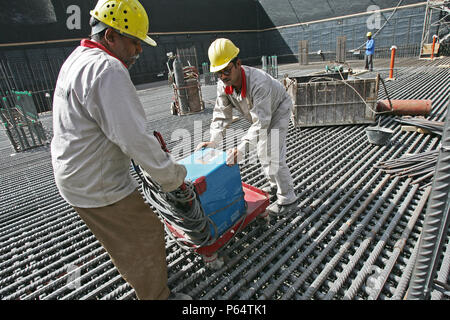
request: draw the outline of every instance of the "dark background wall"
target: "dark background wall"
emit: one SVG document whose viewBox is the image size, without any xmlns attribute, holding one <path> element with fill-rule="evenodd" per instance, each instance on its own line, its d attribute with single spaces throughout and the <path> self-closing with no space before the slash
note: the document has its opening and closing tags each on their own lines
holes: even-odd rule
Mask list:
<svg viewBox="0 0 450 320">
<path fill-rule="evenodd" d="M 407 48 L 420 45 L 426 2 L 409 0 L 363 0 L 359 1 L 305 0 L 173 0 L 169 1 L 141 0 L 149 15 L 150 34 L 158 43 L 157 47 L 146 47 L 142 56 L 130 72 L 135 84 L 165 79 L 167 75 L 166 62 L 166 52 L 176 52 L 177 48 L 195 48 L 199 63 L 208 62 L 207 51 L 210 43 L 218 37 L 228 37 L 241 49 L 241 57 L 245 63 L 258 66 L 262 55 L 278 55 L 280 63 L 298 61 L 298 41 L 308 40 L 310 53 L 323 50 L 331 60 L 335 52 L 337 36 L 345 34 L 347 50 L 355 48 L 364 42 L 371 13 L 367 12 L 368 8 L 390 9 L 380 13 L 379 18 L 383 28 L 376 37 L 377 48 L 379 56 L 393 44 Z M 73 49 L 89 34 L 89 11 L 94 8 L 97 0 L 18 0 L 12 1 L 0 0 L 0 28 L 8 31 L 0 33 L 0 59 L 14 87 L 19 90 L 33 91 L 37 102 L 43 110 L 49 110 L 51 101 L 45 97 L 45 92 L 51 95 L 60 66 Z M 311 59 L 319 58 L 312 54 Z M 399 8 L 392 14 L 398 4 Z"/>
<path fill-rule="evenodd" d="M 361 0 L 357 1 L 349 0 L 334 1 L 330 0 L 226 0 L 173 0 L 169 1 L 149 0 L 140 0 L 150 16 L 150 34 L 179 32 L 186 33 L 192 32 L 237 31 L 248 30 L 252 31 L 265 29 L 275 26 L 283 26 L 303 22 L 307 22 L 364 12 L 371 6 L 377 6 L 382 9 L 424 2 L 416 0 Z M 9 30 L 0 34 L 0 43 L 16 43 L 71 39 L 85 37 L 90 31 L 88 24 L 89 18 L 89 12 L 96 4 L 97 0 L 16 0 L 12 1 L 0 0 L 0 24 L 1 30 Z"/>
<path fill-rule="evenodd" d="M 272 24 L 276 26 L 282 26 L 301 22 L 305 23 L 307 22 L 360 13 L 366 12 L 370 6 L 378 6 L 380 9 L 393 8 L 400 4 L 402 6 L 425 2 L 414 0 L 359 0 L 358 1 L 350 0 L 279 0 L 275 1 L 271 0 L 259 0 L 260 5 L 267 14 L 270 21 L 261 21 L 268 25 Z"/>
<path fill-rule="evenodd" d="M 89 34 L 89 11 L 94 8 L 97 0 L 16 0 L 12 1 L 0 0 L 0 27 L 10 31 L 0 33 L 0 43 L 17 43 L 58 40 L 81 38 Z M 225 1 L 213 0 L 173 0 L 169 1 L 151 0 L 140 0 L 148 13 L 150 25 L 150 33 L 157 34 L 171 33 L 208 32 L 230 30 L 258 30 L 261 8 L 258 1 L 248 0 L 229 0 Z"/>
</svg>

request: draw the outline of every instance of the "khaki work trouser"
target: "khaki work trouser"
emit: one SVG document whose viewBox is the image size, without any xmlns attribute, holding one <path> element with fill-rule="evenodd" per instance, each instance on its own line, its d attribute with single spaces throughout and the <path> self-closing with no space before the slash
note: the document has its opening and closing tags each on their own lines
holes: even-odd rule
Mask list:
<svg viewBox="0 0 450 320">
<path fill-rule="evenodd" d="M 82 219 L 105 249 L 116 267 L 124 279 L 132 286 L 139 300 L 163 300 L 168 298 L 170 292 L 167 285 L 167 267 L 163 225 L 156 215 L 144 201 L 137 189 L 130 195 L 118 202 L 108 206 L 99 208 L 82 208 L 74 207 Z"/>
</svg>

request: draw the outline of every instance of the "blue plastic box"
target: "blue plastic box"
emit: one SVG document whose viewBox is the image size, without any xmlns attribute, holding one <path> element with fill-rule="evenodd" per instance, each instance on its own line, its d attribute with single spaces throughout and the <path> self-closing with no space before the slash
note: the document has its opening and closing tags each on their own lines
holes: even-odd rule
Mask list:
<svg viewBox="0 0 450 320">
<path fill-rule="evenodd" d="M 187 170 L 187 174 L 186 179 L 193 182 L 197 191 L 201 205 L 206 215 L 210 217 L 217 227 L 218 237 L 219 237 L 235 224 L 237 220 L 246 213 L 246 209 L 243 188 L 238 164 L 230 167 L 226 165 L 226 153 L 216 149 L 207 148 L 202 150 L 198 151 L 178 162 L 184 164 Z M 216 236 L 214 228 L 211 226 L 211 236 Z"/>
</svg>

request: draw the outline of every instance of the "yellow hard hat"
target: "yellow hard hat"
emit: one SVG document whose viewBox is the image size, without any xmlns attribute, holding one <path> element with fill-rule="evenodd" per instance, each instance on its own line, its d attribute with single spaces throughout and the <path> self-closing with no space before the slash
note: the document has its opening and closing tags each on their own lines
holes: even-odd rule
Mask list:
<svg viewBox="0 0 450 320">
<path fill-rule="evenodd" d="M 216 72 L 226 67 L 232 59 L 233 59 L 237 56 L 240 50 L 234 44 L 231 40 L 223 38 L 218 38 L 211 44 L 208 50 L 208 55 L 210 62 L 210 72 Z"/>
<path fill-rule="evenodd" d="M 152 46 L 156 46 L 156 42 L 147 35 L 149 24 L 148 16 L 144 8 L 138 0 L 99 0 L 94 9 L 90 11 L 90 15 L 105 24 L 115 29 L 121 33 L 130 35 L 139 39 Z"/>
<path fill-rule="evenodd" d="M 373 35 L 372 34 L 371 32 L 370 32 L 368 32 L 366 36 L 368 37 Z"/>
</svg>

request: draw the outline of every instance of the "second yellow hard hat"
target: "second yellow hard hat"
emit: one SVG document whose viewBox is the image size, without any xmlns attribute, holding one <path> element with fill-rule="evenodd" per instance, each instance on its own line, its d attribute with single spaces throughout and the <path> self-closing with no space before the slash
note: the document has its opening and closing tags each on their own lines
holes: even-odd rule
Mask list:
<svg viewBox="0 0 450 320">
<path fill-rule="evenodd" d="M 223 38 L 219 38 L 212 42 L 208 50 L 208 55 L 210 62 L 210 72 L 216 72 L 226 67 L 232 59 L 233 59 L 237 56 L 240 50 L 234 44 L 231 40 Z"/>
</svg>

